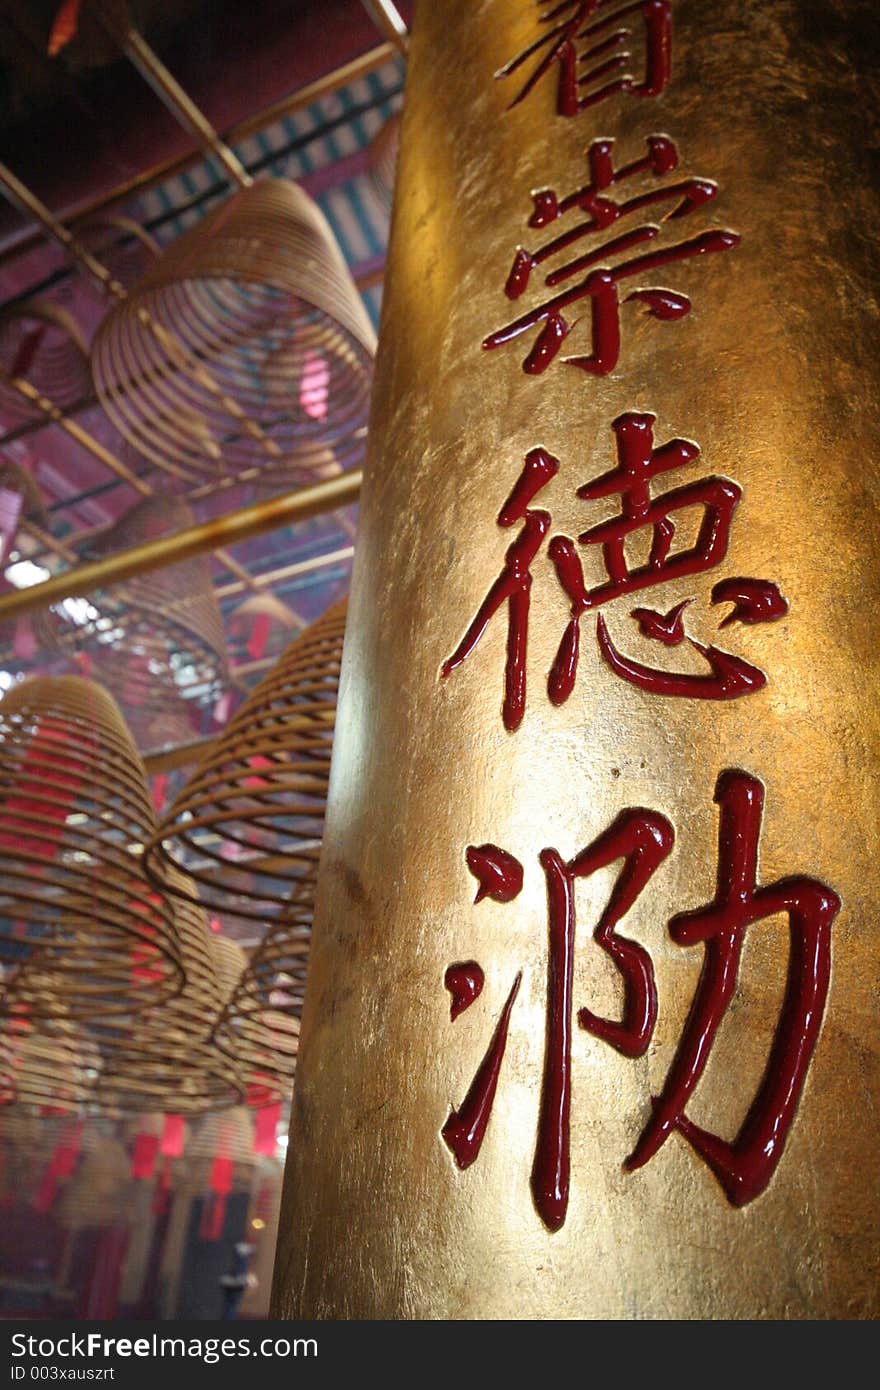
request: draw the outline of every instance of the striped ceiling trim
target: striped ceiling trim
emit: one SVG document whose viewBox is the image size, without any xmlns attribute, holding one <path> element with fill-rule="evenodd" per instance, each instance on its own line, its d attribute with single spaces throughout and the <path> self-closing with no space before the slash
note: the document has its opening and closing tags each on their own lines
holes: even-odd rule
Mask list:
<svg viewBox="0 0 880 1390">
<path fill-rule="evenodd" d="M 402 104 L 404 64 L 395 58 L 378 69 L 240 142 L 235 148 L 244 165 L 254 174 L 266 173 L 299 181 L 315 198 L 327 218 L 353 274 L 366 274 L 382 266 L 387 248 L 389 215 L 362 157 L 384 123 Z M 204 160 L 143 194 L 139 201 L 139 217 L 161 242 L 168 241 L 196 224 L 225 197 L 227 185 L 221 172 L 212 160 Z M 364 291 L 364 302 L 376 327 L 381 303 L 381 284 Z"/>
</svg>

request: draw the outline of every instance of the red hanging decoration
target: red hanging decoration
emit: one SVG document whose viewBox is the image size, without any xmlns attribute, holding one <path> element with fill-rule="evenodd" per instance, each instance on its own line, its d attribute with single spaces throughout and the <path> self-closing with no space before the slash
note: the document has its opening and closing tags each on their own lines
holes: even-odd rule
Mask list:
<svg viewBox="0 0 880 1390">
<path fill-rule="evenodd" d="M 157 1156 L 159 1149 L 159 1139 L 157 1135 L 146 1132 L 141 1132 L 136 1135 L 133 1146 L 131 1168 L 131 1178 L 139 1180 L 149 1180 L 154 1176 Z"/>
<path fill-rule="evenodd" d="M 277 1146 L 277 1127 L 280 1120 L 282 1106 L 280 1100 L 274 1104 L 263 1107 L 255 1111 L 255 1126 L 253 1150 L 256 1155 L 270 1157 L 275 1157 Z"/>
<path fill-rule="evenodd" d="M 252 660 L 260 660 L 264 654 L 271 626 L 271 616 L 267 613 L 260 613 L 256 617 L 252 626 L 246 649 Z"/>
<path fill-rule="evenodd" d="M 159 1151 L 162 1156 L 169 1158 L 176 1158 L 182 1156 L 184 1150 L 185 1128 L 183 1115 L 165 1114 L 163 1128 L 159 1143 Z"/>
<path fill-rule="evenodd" d="M 151 788 L 151 798 L 154 810 L 158 816 L 164 808 L 167 797 L 167 791 L 169 779 L 168 774 L 160 773 L 153 778 Z"/>
</svg>

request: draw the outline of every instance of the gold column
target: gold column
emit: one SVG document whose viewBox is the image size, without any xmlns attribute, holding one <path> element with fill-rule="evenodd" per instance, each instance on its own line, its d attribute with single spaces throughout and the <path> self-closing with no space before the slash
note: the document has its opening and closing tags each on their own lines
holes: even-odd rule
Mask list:
<svg viewBox="0 0 880 1390">
<path fill-rule="evenodd" d="M 649 0 L 645 3 L 423 2 L 414 27 L 389 270 L 288 1163 L 275 1292 L 276 1314 L 304 1318 L 838 1318 L 876 1315 L 877 1183 L 877 471 L 877 203 L 866 165 L 879 125 L 870 97 L 870 4 Z"/>
</svg>

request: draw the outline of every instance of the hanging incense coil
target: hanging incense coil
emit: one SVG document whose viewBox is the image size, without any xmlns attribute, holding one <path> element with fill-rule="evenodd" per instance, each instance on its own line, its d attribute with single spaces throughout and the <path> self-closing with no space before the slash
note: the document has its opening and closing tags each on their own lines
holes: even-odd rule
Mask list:
<svg viewBox="0 0 880 1390">
<path fill-rule="evenodd" d="M 288 489 L 294 489 L 335 477 L 345 469 L 361 465 L 366 442 L 365 435 L 358 434 L 348 446 L 341 446 L 336 453 L 328 447 L 318 446 L 311 448 L 305 456 L 294 453 L 270 469 L 257 470 L 252 469 L 240 475 L 241 481 L 249 483 L 255 493 L 261 490 L 275 493 Z M 306 385 L 303 389 L 307 397 L 314 388 Z M 201 488 L 199 495 L 205 495 Z"/>
<path fill-rule="evenodd" d="M 346 611 L 345 600 L 335 605 L 291 645 L 267 677 L 255 688 L 174 802 L 145 851 L 146 870 L 161 883 L 163 862 L 175 865 L 196 882 L 205 907 L 260 921 L 291 903 L 309 902 L 320 854 Z"/>
<path fill-rule="evenodd" d="M 143 456 L 162 466 L 171 461 L 190 480 L 295 466 L 305 477 L 331 447 L 341 466 L 349 466 L 360 452 L 366 426 L 375 336 L 337 244 L 321 211 L 302 189 L 287 181 L 265 181 L 240 189 L 199 225 L 170 244 L 124 302 L 117 304 L 101 325 L 92 347 L 92 371 L 96 392 L 112 422 Z"/>
<path fill-rule="evenodd" d="M 104 1059 L 98 1098 L 101 1105 L 122 1111 L 161 1110 L 176 1114 L 192 1114 L 240 1103 L 246 1089 L 238 1067 L 212 1043 L 212 1033 L 225 996 L 213 954 L 213 945 L 204 911 L 182 895 L 192 892 L 192 885 L 173 870 L 168 872 L 179 895 L 174 904 L 177 932 L 186 979 L 182 992 L 160 1009 L 91 1027 L 90 1032 Z"/>
<path fill-rule="evenodd" d="M 217 1158 L 231 1163 L 231 1190 L 248 1190 L 258 1161 L 254 1149 L 254 1125 L 252 1111 L 247 1106 L 240 1106 L 206 1116 L 197 1127 L 187 1146 L 188 1186 L 195 1191 L 207 1192 L 211 1185 L 211 1170 Z"/>
<path fill-rule="evenodd" d="M 81 1122 L 67 1115 L 43 1114 L 32 1107 L 14 1104 L 0 1107 L 0 1203 L 19 1206 L 33 1202 L 42 1188 L 44 1208 L 52 1204 L 58 1185 L 72 1175 L 78 1159 L 81 1139 Z M 69 1150 L 62 1165 L 56 1161 L 61 1149 Z M 47 1177 L 52 1169 L 54 1174 L 47 1182 Z"/>
<path fill-rule="evenodd" d="M 0 700 L 0 957 L 6 976 L 2 1010 L 24 1020 L 52 1018 L 71 1021 L 92 1015 L 127 1014 L 174 996 L 184 981 L 173 915 L 168 903 L 145 879 L 139 850 L 155 826 L 143 767 L 116 703 L 100 686 L 79 677 L 39 677 L 17 684 Z"/>
<path fill-rule="evenodd" d="M 59 1117 L 42 1116 L 28 1108 L 10 1105 L 0 1108 L 0 1207 L 20 1207 L 30 1205 L 41 1184 L 44 1175 L 50 1166 L 63 1119 Z M 68 1124 L 77 1122 L 64 1118 Z"/>
<path fill-rule="evenodd" d="M 200 1239 L 219 1240 L 225 1226 L 228 1199 L 232 1194 L 250 1191 L 258 1164 L 254 1149 L 254 1126 L 252 1114 L 245 1106 L 206 1117 L 190 1142 L 187 1153 L 187 1167 L 182 1186 L 183 1190 L 202 1200 L 201 1219 L 199 1233 Z"/>
<path fill-rule="evenodd" d="M 283 602 L 274 595 L 257 593 L 252 595 L 233 610 L 228 618 L 226 626 L 231 639 L 243 649 L 243 659 L 259 660 L 278 657 L 302 625 L 296 614 Z"/>
<path fill-rule="evenodd" d="M 14 1104 L 0 1106 L 0 1147 L 5 1157 L 12 1152 L 21 1151 L 28 1156 L 32 1166 L 39 1166 L 51 1153 L 60 1135 L 70 1124 L 68 1117 L 40 1114 L 35 1109 Z"/>
<path fill-rule="evenodd" d="M 131 1187 L 129 1158 L 120 1140 L 90 1130 L 84 1137 L 82 1158 L 78 1171 L 62 1190 L 56 1213 L 59 1224 L 68 1229 L 108 1226 L 125 1223 L 129 1212 L 129 1195 Z"/>
<path fill-rule="evenodd" d="M 81 1031 L 66 1023 L 52 1023 L 50 1033 L 37 1029 L 25 1019 L 7 1016 L 0 1021 L 0 1101 L 26 1106 L 48 1107 L 53 1111 L 79 1111 L 95 1098 L 101 1063 L 97 1047 L 86 1038 Z"/>
<path fill-rule="evenodd" d="M 159 681 L 160 691 L 152 690 L 152 698 L 146 709 L 129 706 L 127 721 L 140 751 L 146 754 L 179 747 L 191 741 L 194 737 L 193 702 L 181 698 L 173 684 Z M 167 696 L 167 707 L 159 711 L 154 710 L 160 692 Z"/>
<path fill-rule="evenodd" d="M 64 668 L 68 666 L 62 642 L 62 625 L 55 610 L 45 608 L 32 611 L 12 619 L 0 622 L 0 666 L 8 670 L 11 666 L 18 676 L 38 667 L 42 670 Z M 0 593 L 14 592 L 14 586 L 6 586 L 0 583 Z"/>
<path fill-rule="evenodd" d="M 153 749 L 172 739 L 191 736 L 190 712 L 193 706 L 214 705 L 227 679 L 226 648 L 221 614 L 211 581 L 209 560 L 201 554 L 160 570 L 135 576 L 92 597 L 88 605 L 77 610 L 77 622 L 67 617 L 61 637 L 67 647 L 88 656 L 88 670 L 108 688 L 122 706 L 140 748 Z M 157 494 L 137 504 L 91 544 L 88 558 L 96 559 L 192 525 L 193 515 L 182 498 Z"/>
<path fill-rule="evenodd" d="M 401 112 L 396 112 L 384 122 L 371 144 L 369 158 L 370 170 L 375 188 L 386 209 L 390 212 L 393 199 L 400 142 Z"/>
<path fill-rule="evenodd" d="M 41 410 L 8 382 L 22 379 L 31 390 L 48 399 L 54 406 L 65 409 L 92 394 L 88 348 L 76 321 L 66 309 L 49 300 L 33 299 L 0 311 L 0 416 L 7 429 L 43 416 Z"/>
<path fill-rule="evenodd" d="M 272 926 L 256 948 L 220 1016 L 216 1033 L 217 1044 L 232 1058 L 239 1059 L 259 1078 L 272 1077 L 286 1084 L 292 1080 L 295 1070 L 311 934 L 314 893 L 302 893 L 300 902 L 287 913 L 283 921 Z"/>
<path fill-rule="evenodd" d="M 293 1031 L 290 1020 L 280 1016 L 277 1027 L 273 1027 L 274 1020 L 265 1017 L 247 1018 L 240 1014 L 236 1003 L 241 985 L 249 966 L 247 954 L 240 944 L 226 937 L 217 934 L 211 943 L 224 1001 L 214 1036 L 218 1047 L 237 1064 L 246 1079 L 246 1102 L 256 1110 L 283 1100 L 286 1089 L 287 1076 L 274 1064 L 276 1055 L 275 1038 L 281 1036 L 285 1051 L 289 1051 L 289 1038 Z M 297 1028 L 294 1045 L 299 1041 Z"/>
</svg>

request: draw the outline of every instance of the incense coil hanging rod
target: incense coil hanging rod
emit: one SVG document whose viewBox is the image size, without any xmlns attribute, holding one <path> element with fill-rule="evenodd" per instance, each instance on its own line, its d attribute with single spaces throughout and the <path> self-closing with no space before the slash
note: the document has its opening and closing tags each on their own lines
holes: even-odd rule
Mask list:
<svg viewBox="0 0 880 1390">
<path fill-rule="evenodd" d="M 268 676 L 252 692 L 175 801 L 145 849 L 145 870 L 157 883 L 165 883 L 164 864 L 174 865 L 196 882 L 201 902 L 208 908 L 263 922 L 298 895 L 310 893 L 319 860 L 334 730 L 340 663 L 345 627 L 346 601 L 335 605 L 291 645 Z"/>
<path fill-rule="evenodd" d="M 155 825 L 144 769 L 115 701 L 99 686 L 81 677 L 37 677 L 14 686 L 0 702 L 0 959 L 6 976 L 2 1009 L 26 1020 L 129 1013 L 174 996 L 185 980 L 171 907 L 144 876 L 140 851 Z"/>
</svg>

